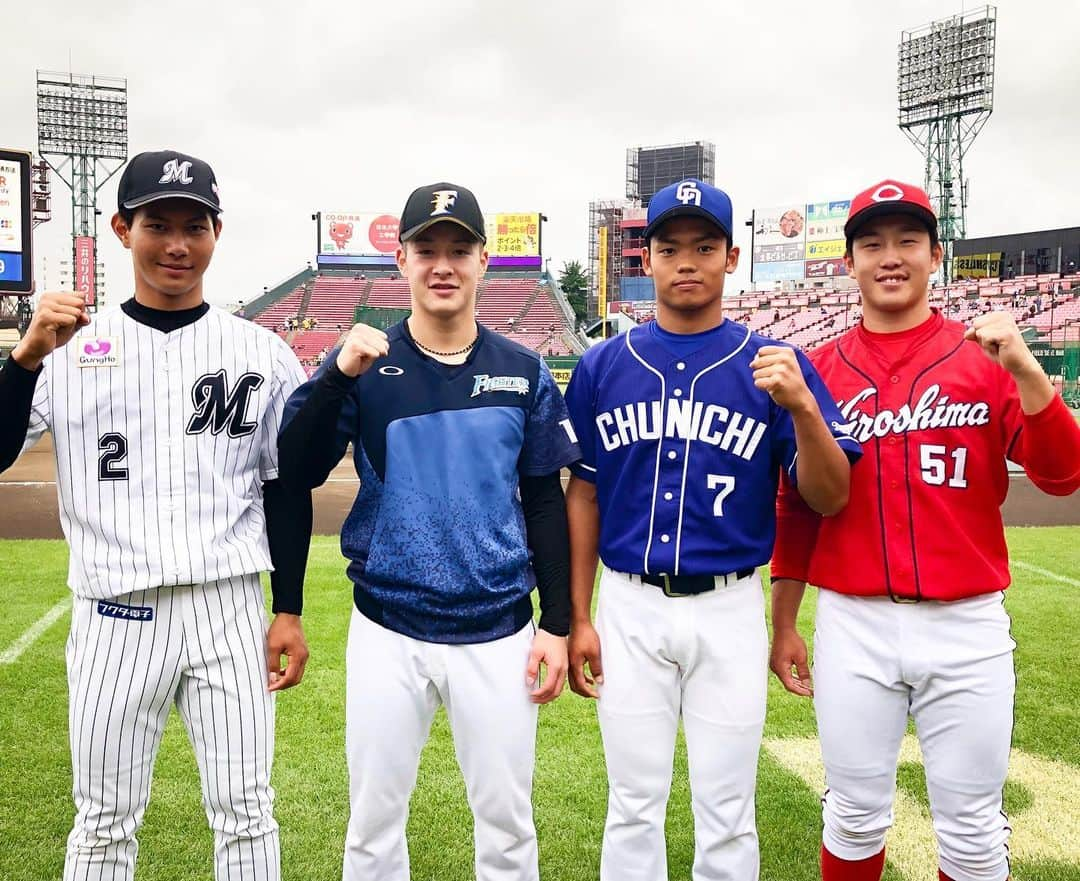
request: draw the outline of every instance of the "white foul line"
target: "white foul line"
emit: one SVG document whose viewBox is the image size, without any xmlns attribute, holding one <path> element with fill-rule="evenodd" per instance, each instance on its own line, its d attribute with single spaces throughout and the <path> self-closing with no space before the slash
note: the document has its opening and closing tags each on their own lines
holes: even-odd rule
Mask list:
<svg viewBox="0 0 1080 881">
<path fill-rule="evenodd" d="M 1080 581 L 1059 574 L 1033 565 L 1020 560 L 1012 560 L 1011 565 L 1016 566 L 1075 587 L 1080 588 Z"/>
<path fill-rule="evenodd" d="M 68 610 L 71 604 L 71 597 L 67 596 L 52 607 L 39 619 L 33 624 L 8 648 L 0 653 L 0 665 L 11 664 L 15 662 L 25 650 Z"/>
</svg>

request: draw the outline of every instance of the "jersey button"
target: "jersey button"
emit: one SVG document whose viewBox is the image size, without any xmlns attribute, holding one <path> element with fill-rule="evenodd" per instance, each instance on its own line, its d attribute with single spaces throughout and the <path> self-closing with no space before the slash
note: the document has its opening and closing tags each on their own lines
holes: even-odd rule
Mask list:
<svg viewBox="0 0 1080 881">
<path fill-rule="evenodd" d="M 670 492 L 666 492 L 664 495 L 664 499 L 667 501 L 671 501 L 673 498 L 673 494 Z"/>
<path fill-rule="evenodd" d="M 894 375 L 890 377 L 890 381 L 893 385 L 898 383 L 900 379 L 898 375 Z"/>
<path fill-rule="evenodd" d="M 686 366 L 684 362 L 679 362 L 676 364 L 676 368 L 681 371 L 685 370 L 685 366 Z"/>
<path fill-rule="evenodd" d="M 677 453 L 673 450 L 668 452 L 668 456 L 669 460 L 675 460 L 677 457 Z"/>
<path fill-rule="evenodd" d="M 682 395 L 682 390 L 677 388 L 675 389 L 674 389 L 673 393 L 675 397 L 681 397 Z"/>
<path fill-rule="evenodd" d="M 667 543 L 671 540 L 670 539 L 669 535 L 663 533 L 660 537 L 661 542 L 663 543 Z"/>
</svg>

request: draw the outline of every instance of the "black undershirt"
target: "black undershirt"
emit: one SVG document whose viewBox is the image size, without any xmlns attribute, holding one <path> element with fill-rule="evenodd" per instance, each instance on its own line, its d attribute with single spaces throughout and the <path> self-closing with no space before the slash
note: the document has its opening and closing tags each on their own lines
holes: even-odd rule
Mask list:
<svg viewBox="0 0 1080 881">
<path fill-rule="evenodd" d="M 263 483 L 267 538 L 274 570 L 271 574 L 272 611 L 301 615 L 303 602 L 303 580 L 307 562 L 312 524 L 311 491 L 285 486 L 275 479 Z M 16 459 L 26 438 L 36 382 L 42 368 L 32 371 L 25 369 L 10 356 L 0 373 L 0 411 L 9 416 L 0 423 L 0 473 L 8 469 Z M 121 310 L 136 322 L 165 333 L 171 333 L 202 318 L 211 308 L 204 302 L 189 309 L 171 311 L 154 309 L 139 303 L 133 298 L 121 304 Z"/>
</svg>

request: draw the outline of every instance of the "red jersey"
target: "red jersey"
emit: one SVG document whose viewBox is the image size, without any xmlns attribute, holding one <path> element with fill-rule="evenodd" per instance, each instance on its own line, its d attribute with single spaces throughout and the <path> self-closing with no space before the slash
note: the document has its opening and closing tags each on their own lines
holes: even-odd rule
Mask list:
<svg viewBox="0 0 1080 881">
<path fill-rule="evenodd" d="M 896 334 L 873 334 L 860 325 L 808 355 L 839 405 L 850 432 L 862 445 L 864 457 L 852 467 L 849 504 L 837 515 L 823 518 L 811 511 L 785 479 L 777 502 L 777 535 L 772 564 L 772 578 L 792 578 L 847 594 L 891 596 L 899 600 L 953 600 L 1004 589 L 1010 582 L 1001 507 L 1008 489 L 1007 458 L 1019 463 L 1040 490 L 1066 496 L 1080 487 L 1080 429 L 1059 395 L 1038 414 L 1024 415 L 1012 375 L 989 359 L 975 341 L 964 341 L 965 325 L 944 319 L 937 311 L 921 326 Z"/>
</svg>

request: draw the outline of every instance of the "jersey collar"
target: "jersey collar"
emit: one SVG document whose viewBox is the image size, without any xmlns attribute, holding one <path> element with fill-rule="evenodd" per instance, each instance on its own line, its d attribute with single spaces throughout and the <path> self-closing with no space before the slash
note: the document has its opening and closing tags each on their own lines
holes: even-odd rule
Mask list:
<svg viewBox="0 0 1080 881">
<path fill-rule="evenodd" d="M 155 309 L 144 305 L 132 298 L 121 304 L 121 310 L 129 317 L 138 323 L 164 333 L 169 333 L 191 324 L 203 317 L 210 309 L 209 304 L 205 302 L 188 309 L 171 311 Z"/>
<path fill-rule="evenodd" d="M 680 356 L 674 354 L 652 333 L 648 322 L 630 329 L 626 334 L 628 347 L 651 365 L 660 366 L 675 363 L 683 363 L 697 372 L 697 368 L 724 361 L 746 345 L 751 332 L 749 328 L 725 319 L 718 327 L 715 339 L 688 355 Z"/>
</svg>

